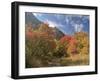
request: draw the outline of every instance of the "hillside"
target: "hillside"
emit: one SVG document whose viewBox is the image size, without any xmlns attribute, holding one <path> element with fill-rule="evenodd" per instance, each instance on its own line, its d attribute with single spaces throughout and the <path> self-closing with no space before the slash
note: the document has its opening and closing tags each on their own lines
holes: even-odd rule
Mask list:
<svg viewBox="0 0 100 81">
<path fill-rule="evenodd" d="M 25 12 L 25 24 L 28 26 L 31 24 L 34 29 L 35 26 L 36 28 L 38 24 L 41 24 L 41 20 L 40 22 L 31 12 L 29 13 L 30 12 Z"/>
</svg>

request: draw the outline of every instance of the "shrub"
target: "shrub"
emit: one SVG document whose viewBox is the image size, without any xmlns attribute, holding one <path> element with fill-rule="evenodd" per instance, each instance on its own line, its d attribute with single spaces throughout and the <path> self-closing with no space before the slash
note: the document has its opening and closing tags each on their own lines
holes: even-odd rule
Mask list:
<svg viewBox="0 0 100 81">
<path fill-rule="evenodd" d="M 30 32 L 28 34 L 27 32 L 26 39 L 26 55 L 27 61 L 26 59 L 27 63 L 28 63 L 32 65 L 32 66 L 36 66 L 35 65 L 39 67 L 42 66 L 48 65 L 49 61 L 53 60 L 52 59 L 52 55 L 53 57 L 52 53 L 56 47 L 56 44 L 54 40 L 52 39 L 54 38 L 50 38 L 52 37 L 47 34 L 43 32 L 31 32 L 31 35 Z M 33 62 L 34 59 L 35 62 Z"/>
</svg>

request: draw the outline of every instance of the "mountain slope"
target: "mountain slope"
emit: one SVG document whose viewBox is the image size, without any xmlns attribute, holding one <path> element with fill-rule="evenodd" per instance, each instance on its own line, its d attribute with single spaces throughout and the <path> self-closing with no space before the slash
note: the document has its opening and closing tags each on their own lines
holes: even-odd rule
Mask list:
<svg viewBox="0 0 100 81">
<path fill-rule="evenodd" d="M 33 12 L 25 12 L 25 24 L 27 25 L 31 24 L 32 26 L 33 27 L 34 27 L 41 23 L 32 13 Z"/>
</svg>

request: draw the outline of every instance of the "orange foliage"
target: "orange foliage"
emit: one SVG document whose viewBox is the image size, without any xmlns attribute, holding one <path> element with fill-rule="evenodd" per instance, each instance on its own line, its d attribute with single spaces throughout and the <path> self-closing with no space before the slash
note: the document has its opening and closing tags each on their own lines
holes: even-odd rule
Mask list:
<svg viewBox="0 0 100 81">
<path fill-rule="evenodd" d="M 69 44 L 73 45 L 77 44 L 77 41 L 74 37 L 66 35 L 60 39 L 61 44 L 62 43 L 66 43 L 67 42 Z"/>
<path fill-rule="evenodd" d="M 60 42 L 63 43 L 68 42 L 69 43 L 71 39 L 71 37 L 66 35 L 60 39 Z"/>
<path fill-rule="evenodd" d="M 60 41 L 62 44 L 66 44 L 65 48 L 67 50 L 67 53 L 69 53 L 69 54 L 76 54 L 77 53 L 76 46 L 77 45 L 77 40 L 74 37 L 71 36 L 68 36 L 66 35 L 60 39 Z M 67 43 L 67 44 L 66 43 Z"/>
<path fill-rule="evenodd" d="M 41 39 L 48 41 L 48 43 L 51 43 L 49 44 L 53 47 L 51 48 L 56 48 L 56 44 L 53 40 L 52 36 L 49 35 L 45 32 L 37 32 L 27 31 L 26 34 L 26 39 L 28 39 L 32 41 L 34 41 L 35 38 L 35 40 L 38 39 L 36 40 Z"/>
</svg>

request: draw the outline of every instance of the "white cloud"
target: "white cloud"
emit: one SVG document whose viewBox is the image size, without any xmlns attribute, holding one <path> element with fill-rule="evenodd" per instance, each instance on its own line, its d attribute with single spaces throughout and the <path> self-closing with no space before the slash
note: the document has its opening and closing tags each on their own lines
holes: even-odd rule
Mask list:
<svg viewBox="0 0 100 81">
<path fill-rule="evenodd" d="M 33 13 L 34 16 L 37 16 L 37 13 Z"/>
<path fill-rule="evenodd" d="M 42 16 L 42 14 L 37 13 L 33 13 L 33 15 L 37 17 L 38 16 Z"/>
<path fill-rule="evenodd" d="M 72 21 L 70 21 L 70 24 L 73 26 L 76 24 Z"/>
<path fill-rule="evenodd" d="M 79 32 L 83 30 L 83 24 L 76 24 L 74 25 L 75 31 L 75 32 Z"/>
<path fill-rule="evenodd" d="M 69 19 L 67 18 L 65 19 L 66 23 L 69 23 Z"/>
<path fill-rule="evenodd" d="M 56 25 L 57 24 L 51 21 L 47 20 L 43 23 L 46 23 L 50 25 L 48 26 L 54 28 Z"/>
</svg>

